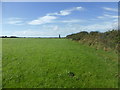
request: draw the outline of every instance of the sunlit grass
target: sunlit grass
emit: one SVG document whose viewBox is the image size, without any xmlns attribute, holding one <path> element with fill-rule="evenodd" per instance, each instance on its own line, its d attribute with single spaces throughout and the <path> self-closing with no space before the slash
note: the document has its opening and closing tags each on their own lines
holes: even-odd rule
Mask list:
<svg viewBox="0 0 120 90">
<path fill-rule="evenodd" d="M 43 39 L 19 38 L 16 38 L 12 39 L 3 39 L 3 58 L 2 56 L 3 62 L 3 80 L 2 78 L 4 88 L 13 88 L 11 87 L 18 88 L 61 88 L 59 87 L 66 88 L 116 88 L 118 84 L 118 80 L 117 73 L 118 75 L 117 69 L 118 71 L 117 60 L 117 56 L 118 55 L 113 52 L 106 52 L 102 50 L 97 50 L 88 46 L 80 44 L 76 42 L 70 40 L 64 39 Z M 71 74 L 72 71 L 74 75 Z"/>
<path fill-rule="evenodd" d="M 2 87 L 2 38 L 0 38 L 0 90 Z"/>
</svg>

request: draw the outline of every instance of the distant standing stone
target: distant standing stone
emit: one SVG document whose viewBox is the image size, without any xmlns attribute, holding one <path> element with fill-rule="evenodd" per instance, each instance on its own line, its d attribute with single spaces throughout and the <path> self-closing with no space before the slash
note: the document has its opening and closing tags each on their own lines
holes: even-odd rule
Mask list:
<svg viewBox="0 0 120 90">
<path fill-rule="evenodd" d="M 60 34 L 59 33 L 59 38 L 61 38 Z"/>
</svg>

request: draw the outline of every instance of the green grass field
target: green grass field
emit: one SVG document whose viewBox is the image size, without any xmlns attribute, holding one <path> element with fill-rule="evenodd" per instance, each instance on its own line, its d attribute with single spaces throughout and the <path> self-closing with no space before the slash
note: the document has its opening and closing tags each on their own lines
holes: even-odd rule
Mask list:
<svg viewBox="0 0 120 90">
<path fill-rule="evenodd" d="M 2 39 L 0 37 L 0 90 L 2 87 Z"/>
<path fill-rule="evenodd" d="M 94 48 L 88 47 L 90 46 L 80 44 L 80 43 L 65 39 L 49 39 L 29 38 L 10 38 L 6 39 L 3 39 L 2 42 L 3 47 L 2 48 L 2 57 L 3 77 L 2 82 L 3 80 L 3 88 L 117 88 L 118 86 L 118 63 L 117 54 L 111 51 L 106 52 L 102 50 L 97 50 Z"/>
</svg>

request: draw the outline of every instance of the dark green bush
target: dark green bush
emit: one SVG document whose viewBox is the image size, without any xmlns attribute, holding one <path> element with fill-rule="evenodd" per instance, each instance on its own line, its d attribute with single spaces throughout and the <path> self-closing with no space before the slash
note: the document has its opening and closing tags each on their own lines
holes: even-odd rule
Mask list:
<svg viewBox="0 0 120 90">
<path fill-rule="evenodd" d="M 113 30 L 102 33 L 97 31 L 92 31 L 89 33 L 85 31 L 84 31 L 77 33 L 66 36 L 66 38 L 74 40 L 83 42 L 87 43 L 91 45 L 95 45 L 98 44 L 103 46 L 101 47 L 105 47 L 113 49 L 118 49 L 115 47 L 119 46 L 120 43 L 119 30 L 114 30 L 113 28 Z"/>
</svg>

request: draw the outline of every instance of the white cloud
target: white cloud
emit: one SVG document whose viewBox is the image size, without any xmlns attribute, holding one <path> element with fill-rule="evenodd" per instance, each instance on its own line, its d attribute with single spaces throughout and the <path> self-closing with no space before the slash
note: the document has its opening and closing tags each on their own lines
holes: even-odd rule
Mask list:
<svg viewBox="0 0 120 90">
<path fill-rule="evenodd" d="M 53 29 L 54 30 L 58 30 L 60 28 L 58 26 L 54 26 Z"/>
<path fill-rule="evenodd" d="M 103 16 L 99 16 L 96 18 L 102 19 L 106 17 Z"/>
<path fill-rule="evenodd" d="M 105 17 L 114 18 L 118 18 L 118 16 L 106 14 L 104 14 Z"/>
<path fill-rule="evenodd" d="M 58 18 L 54 16 L 44 16 L 42 17 L 41 17 L 28 23 L 28 24 L 33 25 L 38 25 L 43 24 L 50 23 L 54 20 Z"/>
<path fill-rule="evenodd" d="M 119 9 L 115 8 L 103 7 L 104 10 L 111 11 L 118 12 L 118 10 Z"/>
<path fill-rule="evenodd" d="M 41 31 L 29 30 L 23 30 L 19 31 L 13 32 L 13 35 L 20 36 L 32 36 L 41 35 L 43 34 L 39 32 Z"/>
<path fill-rule="evenodd" d="M 17 31 L 12 33 L 12 35 L 23 36 L 30 36 L 45 37 L 56 37 L 60 34 L 62 35 L 60 36 L 65 36 L 70 34 L 75 33 L 82 31 L 89 31 L 87 32 L 94 31 L 98 31 L 103 32 L 114 29 L 117 29 L 118 25 L 118 22 L 102 22 L 104 23 L 100 23 L 87 25 L 74 24 L 70 23 L 63 25 L 65 26 L 55 25 L 42 25 L 36 29 L 23 30 Z"/>
<path fill-rule="evenodd" d="M 47 17 L 44 17 L 45 18 L 42 17 L 36 20 L 34 20 L 28 23 L 28 24 L 30 24 L 30 25 L 40 25 L 40 24 L 46 24 L 46 23 L 79 23 L 79 22 L 85 22 L 85 20 L 70 19 L 70 20 L 56 20 L 56 21 L 54 21 L 58 17 L 50 16 L 48 19 Z M 49 18 L 52 17 L 52 18 Z M 54 18 L 53 17 L 54 17 Z"/>
<path fill-rule="evenodd" d="M 116 19 L 119 17 L 115 15 L 104 14 L 103 16 L 99 16 L 96 18 L 101 19 L 108 19 L 106 18 Z"/>
<path fill-rule="evenodd" d="M 35 36 L 40 37 L 48 37 L 46 36 L 50 37 L 48 36 L 54 36 L 60 34 L 58 33 L 59 31 L 59 26 L 55 25 L 46 25 L 48 26 L 44 25 L 40 25 L 42 26 L 36 29 L 33 29 L 21 30 L 13 32 L 12 33 L 11 35 L 22 36 L 31 36 L 35 37 L 33 36 L 37 37 Z"/>
<path fill-rule="evenodd" d="M 6 22 L 4 23 L 8 24 L 19 25 L 23 25 L 24 23 L 23 18 L 8 18 Z"/>
<path fill-rule="evenodd" d="M 70 14 L 74 11 L 78 11 L 84 9 L 81 7 L 74 7 L 74 8 L 63 10 L 62 10 L 59 12 L 52 13 L 48 13 L 48 14 L 35 20 L 33 20 L 29 22 L 28 23 L 28 24 L 33 25 L 39 25 L 49 23 L 55 22 L 53 21 L 59 17 L 57 16 L 65 16 Z M 72 22 L 77 22 L 75 21 L 74 21 Z M 65 22 L 64 20 L 63 22 Z M 71 22 L 70 20 L 69 22 Z"/>
<path fill-rule="evenodd" d="M 56 15 L 65 16 L 70 14 L 74 11 L 78 11 L 83 10 L 83 7 L 74 7 L 70 9 L 61 10 L 60 12 L 50 13 L 46 14 L 48 15 Z"/>
<path fill-rule="evenodd" d="M 65 27 L 63 28 L 64 29 L 64 32 L 63 33 L 65 33 L 66 32 L 66 35 L 68 35 L 68 34 L 76 33 L 81 31 L 87 31 L 90 32 L 90 31 L 99 31 L 99 32 L 105 32 L 105 31 L 112 30 L 112 29 L 117 29 L 118 28 L 118 22 L 103 22 L 103 23 L 90 24 L 90 25 L 79 25 L 79 24 L 70 24 L 69 26 L 66 26 L 66 28 Z M 65 29 L 64 28 L 65 28 Z"/>
<path fill-rule="evenodd" d="M 79 20 L 74 19 L 70 20 L 64 20 L 59 22 L 66 23 L 74 23 L 83 22 L 83 20 Z"/>
</svg>

